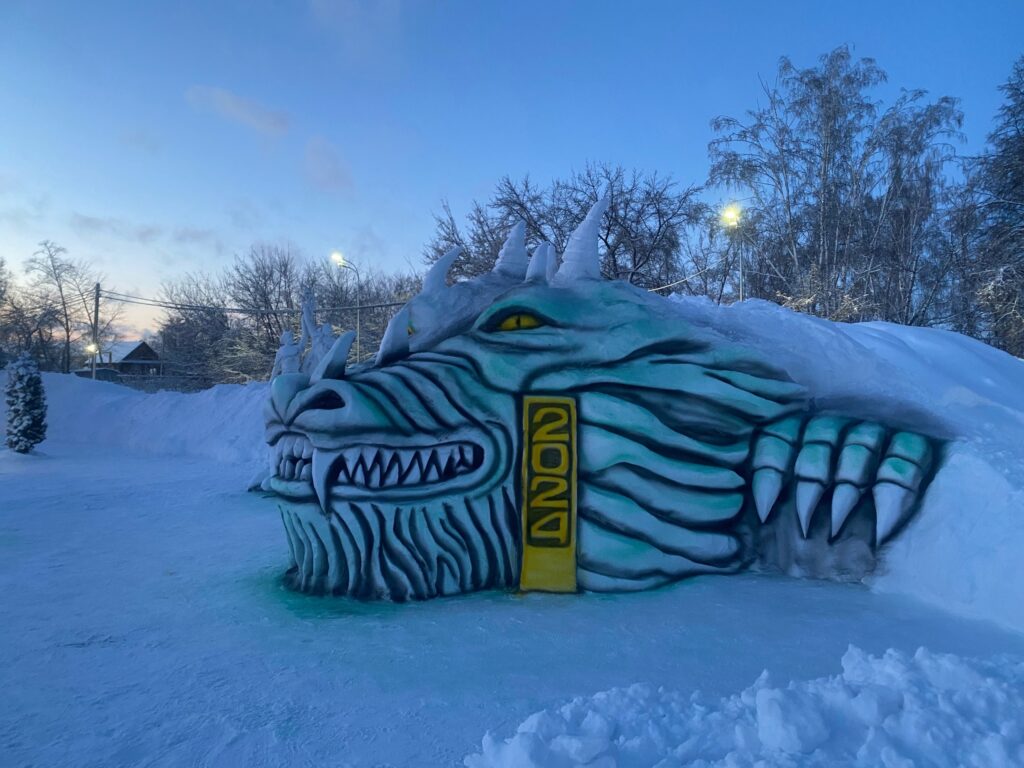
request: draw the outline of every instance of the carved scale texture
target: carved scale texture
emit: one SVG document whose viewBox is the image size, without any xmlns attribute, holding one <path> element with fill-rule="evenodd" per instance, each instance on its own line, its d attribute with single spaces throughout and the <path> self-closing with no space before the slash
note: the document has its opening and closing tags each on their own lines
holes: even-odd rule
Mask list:
<svg viewBox="0 0 1024 768">
<path fill-rule="evenodd" d="M 287 586 L 307 593 L 345 595 L 363 599 L 418 600 L 479 590 L 515 587 L 518 580 L 520 535 L 518 515 L 507 488 L 480 499 L 465 500 L 461 506 L 447 503 L 424 506 L 385 509 L 375 504 L 348 504 L 346 513 L 325 515 L 318 505 L 284 502 L 278 504 L 289 545 L 291 564 L 285 576 Z"/>
</svg>

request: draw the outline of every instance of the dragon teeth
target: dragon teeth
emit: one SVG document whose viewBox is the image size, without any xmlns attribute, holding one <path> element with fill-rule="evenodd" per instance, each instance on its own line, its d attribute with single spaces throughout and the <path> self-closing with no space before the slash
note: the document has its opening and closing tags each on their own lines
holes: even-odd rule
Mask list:
<svg viewBox="0 0 1024 768">
<path fill-rule="evenodd" d="M 388 486 L 397 484 L 399 478 L 400 468 L 400 464 L 397 456 L 392 456 L 387 469 L 384 473 L 381 479 L 381 486 Z"/>
<path fill-rule="evenodd" d="M 400 479 L 400 483 L 404 485 L 413 485 L 421 483 L 422 471 L 418 454 L 411 459 L 405 475 Z"/>
<path fill-rule="evenodd" d="M 334 483 L 374 489 L 435 483 L 453 478 L 476 468 L 473 458 L 475 449 L 470 445 L 459 443 L 426 448 L 381 448 L 365 446 L 347 448 L 334 455 Z M 295 473 L 300 475 L 302 468 L 300 464 Z"/>
<path fill-rule="evenodd" d="M 272 468 L 277 476 L 285 480 L 309 480 L 308 473 L 303 478 L 303 470 L 312 461 L 314 449 L 309 439 L 303 435 L 293 434 L 285 434 L 280 437 L 273 447 L 272 460 Z"/>
</svg>

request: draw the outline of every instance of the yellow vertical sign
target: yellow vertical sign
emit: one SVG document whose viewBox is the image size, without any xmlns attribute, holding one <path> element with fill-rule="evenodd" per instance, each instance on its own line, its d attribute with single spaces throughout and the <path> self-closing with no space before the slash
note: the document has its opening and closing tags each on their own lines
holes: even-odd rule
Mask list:
<svg viewBox="0 0 1024 768">
<path fill-rule="evenodd" d="M 524 590 L 559 592 L 573 592 L 577 591 L 576 572 L 577 437 L 575 400 L 565 397 L 526 396 L 523 400 L 522 502 L 522 531 L 523 551 L 520 588 Z"/>
</svg>

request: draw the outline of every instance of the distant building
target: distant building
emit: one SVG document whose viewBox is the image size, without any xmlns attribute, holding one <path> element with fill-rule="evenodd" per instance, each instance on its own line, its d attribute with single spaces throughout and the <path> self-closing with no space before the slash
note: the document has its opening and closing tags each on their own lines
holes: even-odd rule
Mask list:
<svg viewBox="0 0 1024 768">
<path fill-rule="evenodd" d="M 97 368 L 105 368 L 114 370 L 121 376 L 156 376 L 163 375 L 163 363 L 154 349 L 146 341 L 124 341 L 111 344 L 101 351 L 97 364 Z"/>
<path fill-rule="evenodd" d="M 100 380 L 128 383 L 132 378 L 162 376 L 164 372 L 164 364 L 154 349 L 144 341 L 123 341 L 107 345 L 98 356 L 96 366 L 96 378 Z M 91 360 L 87 360 L 86 365 L 74 372 L 79 376 L 92 377 Z"/>
</svg>

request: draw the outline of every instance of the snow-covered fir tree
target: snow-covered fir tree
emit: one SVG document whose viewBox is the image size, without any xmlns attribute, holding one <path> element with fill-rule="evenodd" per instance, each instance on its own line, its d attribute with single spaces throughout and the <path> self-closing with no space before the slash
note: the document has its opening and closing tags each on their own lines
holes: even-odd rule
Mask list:
<svg viewBox="0 0 1024 768">
<path fill-rule="evenodd" d="M 37 365 L 29 354 L 24 353 L 10 363 L 7 369 L 8 376 L 5 391 L 5 397 L 7 409 L 6 444 L 12 450 L 19 453 L 28 453 L 46 437 L 46 400 L 41 378 Z"/>
</svg>

